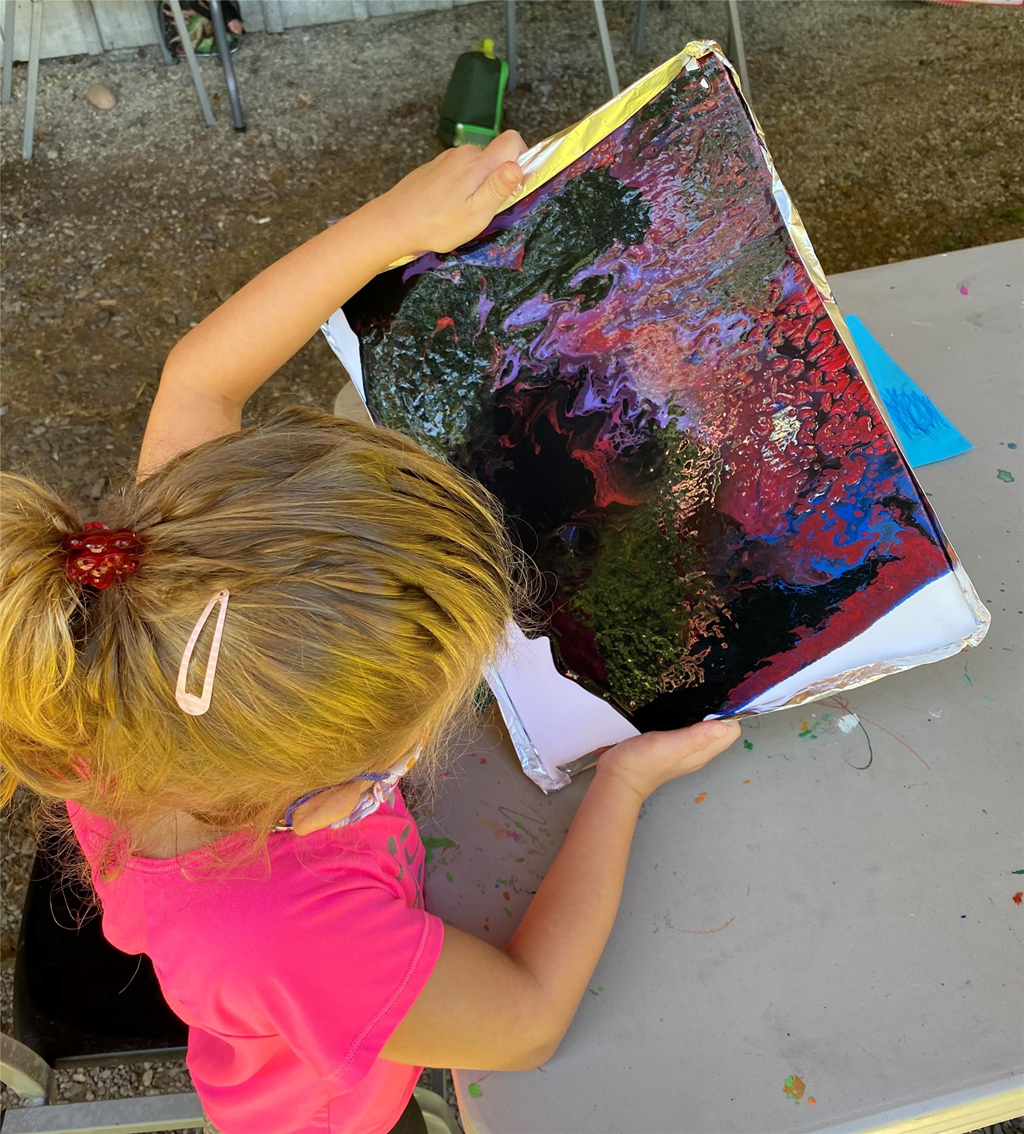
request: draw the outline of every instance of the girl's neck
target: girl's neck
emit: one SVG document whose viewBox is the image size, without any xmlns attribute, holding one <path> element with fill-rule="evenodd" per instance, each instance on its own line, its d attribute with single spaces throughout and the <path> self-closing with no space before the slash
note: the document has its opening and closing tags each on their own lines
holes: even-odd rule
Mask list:
<svg viewBox="0 0 1024 1134">
<path fill-rule="evenodd" d="M 209 845 L 229 832 L 215 829 L 185 812 L 171 812 L 129 825 L 134 853 L 146 858 L 161 859 L 171 859 Z"/>
</svg>

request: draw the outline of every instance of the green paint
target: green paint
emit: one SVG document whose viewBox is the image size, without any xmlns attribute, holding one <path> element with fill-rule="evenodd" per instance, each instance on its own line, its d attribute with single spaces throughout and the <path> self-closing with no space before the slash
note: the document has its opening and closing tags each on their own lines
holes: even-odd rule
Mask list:
<svg viewBox="0 0 1024 1134">
<path fill-rule="evenodd" d="M 599 993 L 604 991 L 603 986 L 598 986 L 597 990 Z"/>
<path fill-rule="evenodd" d="M 468 1095 L 472 1098 L 479 1098 L 482 1094 L 482 1090 L 478 1083 L 470 1083 L 467 1089 Z"/>
<path fill-rule="evenodd" d="M 454 879 L 452 874 L 450 872 L 446 872 L 446 876 L 447 880 L 449 883 L 453 883 Z"/>
<path fill-rule="evenodd" d="M 1013 476 L 1009 471 L 1002 469 L 997 469 L 997 478 L 1004 483 L 1013 483 L 1015 478 Z"/>
<path fill-rule="evenodd" d="M 525 861 L 524 857 L 518 857 L 513 860 L 517 863 L 521 863 Z"/>
<path fill-rule="evenodd" d="M 611 276 L 575 278 L 617 242 L 624 247 L 643 243 L 650 225 L 650 208 L 641 190 L 617 180 L 604 166 L 577 176 L 493 241 L 499 248 L 522 249 L 522 261 L 516 268 L 458 262 L 461 287 L 451 287 L 451 267 L 421 275 L 395 321 L 403 331 L 364 339 L 364 374 L 384 376 L 382 383 L 367 382 L 372 416 L 383 424 L 413 437 L 429 450 L 459 465 L 467 452 L 474 423 L 487 418 L 494 400 L 490 370 L 496 353 L 514 346 L 524 350 L 537 333 L 539 324 L 518 326 L 511 332 L 501 325 L 508 314 L 541 293 L 553 301 L 576 302 L 583 311 L 599 303 L 612 287 Z M 493 304 L 482 328 L 477 299 L 484 293 Z M 437 333 L 437 313 L 443 310 L 454 324 Z"/>
<path fill-rule="evenodd" d="M 421 841 L 426 851 L 426 861 L 429 862 L 433 861 L 433 852 L 436 850 L 442 850 L 452 848 L 457 848 L 458 844 L 450 838 L 444 837 L 423 837 Z"/>
<path fill-rule="evenodd" d="M 969 675 L 965 671 L 964 676 L 964 680 L 967 685 L 973 687 L 973 682 Z"/>
<path fill-rule="evenodd" d="M 508 907 L 504 907 L 505 914 L 510 918 L 514 917 L 513 916 L 512 911 Z"/>
<path fill-rule="evenodd" d="M 453 839 L 446 837 L 423 837 L 422 842 L 425 848 L 430 849 L 438 849 L 455 848 L 459 845 Z"/>
<path fill-rule="evenodd" d="M 1024 875 L 1024 869 L 1020 869 L 1022 870 L 1016 870 L 1012 872 L 1015 875 Z"/>
<path fill-rule="evenodd" d="M 633 508 L 627 525 L 605 529 L 601 555 L 570 603 L 572 610 L 593 626 L 600 654 L 608 666 L 608 690 L 630 711 L 647 704 L 666 691 L 699 683 L 703 679 L 702 652 L 692 649 L 719 620 L 723 612 L 712 581 L 701 570 L 706 555 L 689 530 L 688 517 L 713 498 L 721 480 L 722 462 L 715 450 L 671 424 L 660 431 L 652 430 L 649 442 L 652 484 L 662 486 L 661 495 Z"/>
<path fill-rule="evenodd" d="M 814 731 L 814 726 L 809 727 L 809 728 L 798 733 L 799 738 L 804 738 L 817 739 L 817 735 Z"/>
<path fill-rule="evenodd" d="M 744 738 L 743 743 L 744 749 L 748 751 L 753 750 L 754 744 L 748 740 Z"/>
</svg>

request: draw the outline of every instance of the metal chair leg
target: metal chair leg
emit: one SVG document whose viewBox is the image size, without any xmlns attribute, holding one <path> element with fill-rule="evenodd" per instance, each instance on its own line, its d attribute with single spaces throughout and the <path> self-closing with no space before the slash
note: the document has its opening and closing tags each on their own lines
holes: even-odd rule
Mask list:
<svg viewBox="0 0 1024 1134">
<path fill-rule="evenodd" d="M 14 44 L 14 24 L 16 0 L 5 0 L 4 8 L 3 31 L 2 90 L 0 101 L 4 104 L 11 102 L 12 75 Z"/>
<path fill-rule="evenodd" d="M 612 97 L 616 96 L 621 92 L 618 79 L 602 0 L 593 0 L 595 15 L 597 21 L 602 50 L 607 71 Z"/>
<path fill-rule="evenodd" d="M 744 94 L 749 102 L 751 98 L 751 90 L 748 73 L 741 26 L 737 0 L 727 0 L 729 17 L 730 33 L 729 57 L 736 67 Z"/>
<path fill-rule="evenodd" d="M 637 54 L 642 54 L 646 48 L 646 6 L 647 0 L 638 0 L 634 47 Z"/>
<path fill-rule="evenodd" d="M 169 66 L 174 65 L 176 61 L 169 49 L 165 40 L 161 18 L 159 11 L 160 3 L 155 3 L 151 0 L 142 0 L 149 13 L 151 24 L 165 64 Z"/>
<path fill-rule="evenodd" d="M 171 9 L 197 94 L 205 122 L 209 126 L 214 125 L 214 118 L 199 69 L 182 12 L 180 0 L 167 0 Z"/>
<path fill-rule="evenodd" d="M 220 2 L 220 0 L 210 0 L 210 11 L 217 47 L 225 78 L 234 126 L 237 132 L 245 132 L 246 125 L 241 106 L 236 77 L 229 47 L 227 31 Z"/>
<path fill-rule="evenodd" d="M 32 157 L 34 141 L 34 125 L 41 43 L 42 17 L 42 0 L 32 0 L 26 103 L 22 156 L 26 161 Z"/>
<path fill-rule="evenodd" d="M 508 67 L 506 90 L 509 94 L 514 91 L 516 84 L 516 23 L 515 0 L 507 0 L 506 7 L 506 52 Z"/>
</svg>

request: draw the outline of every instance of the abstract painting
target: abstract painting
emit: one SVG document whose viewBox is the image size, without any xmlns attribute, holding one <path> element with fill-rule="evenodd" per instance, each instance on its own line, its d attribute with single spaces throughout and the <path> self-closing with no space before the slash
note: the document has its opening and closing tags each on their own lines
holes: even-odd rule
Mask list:
<svg viewBox="0 0 1024 1134">
<path fill-rule="evenodd" d="M 540 614 L 558 671 L 613 705 L 642 731 L 779 706 L 771 691 L 787 688 L 782 704 L 950 653 L 983 632 L 985 616 L 823 299 L 779 205 L 777 177 L 728 65 L 717 50 L 706 50 L 605 137 L 497 217 L 485 234 L 449 255 L 429 255 L 379 276 L 344 308 L 359 343 L 362 391 L 373 420 L 407 434 L 477 478 L 502 502 L 515 535 L 544 580 Z M 940 630 L 880 648 L 878 672 L 865 676 L 863 663 L 829 671 L 827 660 L 917 593 L 942 580 L 951 615 Z"/>
</svg>

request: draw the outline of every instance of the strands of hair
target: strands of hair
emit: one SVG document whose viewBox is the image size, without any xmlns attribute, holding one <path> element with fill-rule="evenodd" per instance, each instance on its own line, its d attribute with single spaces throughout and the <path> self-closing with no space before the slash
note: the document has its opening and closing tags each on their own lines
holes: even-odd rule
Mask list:
<svg viewBox="0 0 1024 1134">
<path fill-rule="evenodd" d="M 212 441 L 176 458 L 154 475 L 112 494 L 100 511 L 106 523 L 135 530 L 142 545 L 137 572 L 99 592 L 66 577 L 63 539 L 83 523 L 56 495 L 20 476 L 3 475 L 0 585 L 1 802 L 23 784 L 47 801 L 73 800 L 114 823 L 120 852 L 131 848 L 133 832 L 163 816 L 184 813 L 207 823 L 212 833 L 247 832 L 257 844 L 298 794 L 387 767 L 429 735 L 421 765 L 429 779 L 452 727 L 467 718 L 483 667 L 493 659 L 522 594 L 525 575 L 494 502 L 481 487 L 395 433 L 295 408 L 267 423 Z M 180 712 L 173 694 L 183 650 L 204 604 L 221 588 L 232 592 L 212 703 L 201 718 Z M 192 683 L 204 674 L 213 626 L 209 623 L 194 651 Z"/>
</svg>

